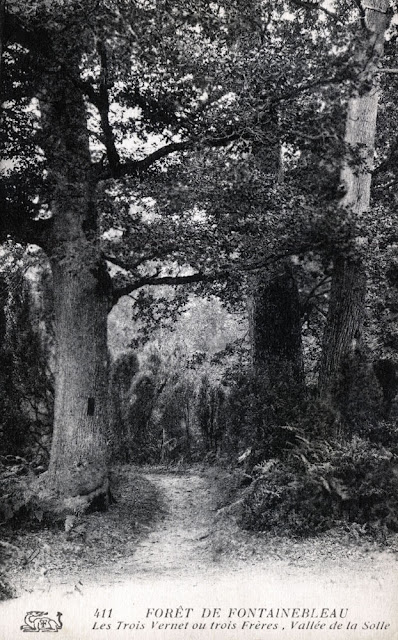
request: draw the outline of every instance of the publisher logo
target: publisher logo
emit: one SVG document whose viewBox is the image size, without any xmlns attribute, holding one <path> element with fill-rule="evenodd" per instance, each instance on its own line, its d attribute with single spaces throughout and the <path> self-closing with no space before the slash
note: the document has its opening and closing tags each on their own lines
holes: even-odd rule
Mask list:
<svg viewBox="0 0 398 640">
<path fill-rule="evenodd" d="M 63 625 L 61 621 L 62 613 L 57 612 L 55 619 L 49 617 L 48 612 L 38 611 L 31 611 L 26 613 L 24 620 L 25 625 L 21 625 L 20 629 L 25 632 L 57 632 L 61 629 Z"/>
</svg>

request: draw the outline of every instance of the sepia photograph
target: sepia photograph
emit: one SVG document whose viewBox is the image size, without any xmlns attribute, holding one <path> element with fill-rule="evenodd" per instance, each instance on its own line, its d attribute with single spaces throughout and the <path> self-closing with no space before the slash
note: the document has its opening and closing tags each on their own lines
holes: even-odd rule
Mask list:
<svg viewBox="0 0 398 640">
<path fill-rule="evenodd" d="M 0 640 L 22 639 L 26 633 L 56 633 L 67 640 L 398 640 L 398 0 L 0 0 Z"/>
</svg>

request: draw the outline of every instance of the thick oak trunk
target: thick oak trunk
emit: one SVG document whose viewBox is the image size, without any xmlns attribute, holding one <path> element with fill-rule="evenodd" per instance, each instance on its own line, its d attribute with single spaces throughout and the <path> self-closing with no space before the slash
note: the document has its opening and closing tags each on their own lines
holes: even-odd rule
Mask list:
<svg viewBox="0 0 398 640">
<path fill-rule="evenodd" d="M 260 382 L 265 399 L 267 395 L 274 408 L 274 419 L 283 423 L 288 419 L 292 409 L 302 397 L 304 390 L 304 375 L 302 349 L 301 320 L 299 295 L 290 260 L 284 260 L 272 266 L 257 279 L 255 292 L 251 302 L 251 332 L 253 363 L 254 370 Z"/>
<path fill-rule="evenodd" d="M 250 330 L 253 367 L 260 393 L 264 401 L 274 407 L 272 419 L 282 422 L 287 420 L 292 407 L 304 391 L 304 375 L 302 349 L 300 304 L 298 290 L 290 259 L 284 259 L 261 270 L 252 280 L 252 294 L 249 301 Z M 283 169 L 279 144 L 276 140 L 266 148 L 262 146 L 252 148 L 253 152 L 264 171 L 273 177 L 276 183 L 283 181 Z M 277 114 L 274 114 L 275 127 L 278 127 Z"/>
<path fill-rule="evenodd" d="M 347 388 L 342 395 L 342 387 L 352 383 L 351 376 L 346 374 L 348 369 L 352 369 L 351 364 L 356 360 L 355 356 L 361 347 L 361 339 L 366 291 L 366 277 L 364 266 L 361 261 L 353 262 L 342 256 L 335 259 L 327 322 L 324 334 L 324 343 L 319 380 L 320 397 L 335 409 L 343 409 L 340 405 L 340 399 L 347 397 Z M 355 371 L 351 370 L 352 375 L 355 375 Z"/>
<path fill-rule="evenodd" d="M 54 296 L 54 328 L 56 347 L 56 357 L 53 437 L 48 474 L 48 487 L 64 498 L 84 497 L 84 506 L 89 506 L 95 499 L 98 506 L 105 506 L 107 501 L 106 434 L 108 426 L 107 406 L 108 382 L 107 334 L 108 290 L 109 277 L 100 253 L 94 190 L 90 181 L 91 168 L 84 100 L 70 79 L 50 74 L 43 79 L 41 106 L 43 129 L 49 176 L 53 188 L 52 211 L 54 224 L 48 251 L 53 274 Z M 71 68 L 71 74 L 78 69 Z"/>
<path fill-rule="evenodd" d="M 340 206 L 350 210 L 356 219 L 360 219 L 369 206 L 374 154 L 379 92 L 377 74 L 379 61 L 383 51 L 384 36 L 388 23 L 387 13 L 389 6 L 388 0 L 370 0 L 364 7 L 368 32 L 368 38 L 357 61 L 364 66 L 359 79 L 359 87 L 349 101 L 346 123 L 345 140 L 349 156 L 344 163 L 341 173 L 341 183 L 345 191 L 345 195 L 340 202 Z M 355 359 L 361 344 L 361 340 L 366 292 L 366 266 L 363 258 L 359 251 L 357 255 L 338 255 L 335 259 L 328 315 L 319 375 L 319 395 L 324 402 L 338 412 L 343 409 L 339 400 L 348 396 L 350 391 L 342 388 L 350 384 L 350 377 L 344 374 Z"/>
<path fill-rule="evenodd" d="M 269 368 L 274 369 L 283 375 L 285 363 L 297 379 L 301 379 L 303 374 L 300 307 L 297 285 L 294 278 L 290 261 L 285 260 L 269 268 L 267 272 L 262 274 L 262 279 L 257 281 L 257 290 L 253 298 L 252 321 L 253 362 L 256 369 Z"/>
<path fill-rule="evenodd" d="M 56 337 L 56 359 L 54 425 L 49 471 L 51 482 L 57 492 L 68 497 L 93 494 L 105 497 L 107 492 L 106 451 L 108 371 L 107 350 L 107 301 L 101 290 L 100 267 L 86 258 L 90 250 L 89 245 L 76 248 L 73 243 L 69 247 L 69 255 L 62 261 L 53 260 L 55 333 Z"/>
</svg>

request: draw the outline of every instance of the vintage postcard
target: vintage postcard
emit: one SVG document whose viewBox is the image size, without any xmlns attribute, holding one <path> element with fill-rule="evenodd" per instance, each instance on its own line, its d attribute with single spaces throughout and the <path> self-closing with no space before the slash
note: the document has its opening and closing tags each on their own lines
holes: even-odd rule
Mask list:
<svg viewBox="0 0 398 640">
<path fill-rule="evenodd" d="M 398 156 L 398 4 L 393 0 L 0 0 L 0 640 L 13 640 L 37 632 L 72 640 L 398 640 L 398 241 L 397 230 Z"/>
</svg>

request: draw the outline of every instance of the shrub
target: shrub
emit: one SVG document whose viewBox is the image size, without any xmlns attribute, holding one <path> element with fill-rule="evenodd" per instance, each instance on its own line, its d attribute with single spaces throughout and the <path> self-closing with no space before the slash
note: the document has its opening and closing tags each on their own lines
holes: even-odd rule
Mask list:
<svg viewBox="0 0 398 640">
<path fill-rule="evenodd" d="M 139 369 L 139 364 L 138 359 L 134 351 L 130 350 L 125 353 L 121 354 L 112 364 L 110 372 L 109 397 L 110 415 L 110 429 L 109 433 L 110 451 L 111 458 L 124 462 L 130 461 L 130 427 L 131 389 L 134 377 L 137 373 Z"/>
<path fill-rule="evenodd" d="M 394 419 L 388 420 L 381 420 L 376 423 L 364 424 L 361 431 L 361 436 L 368 439 L 372 442 L 379 444 L 388 449 L 395 455 L 398 455 L 398 427 L 395 415 Z"/>
<path fill-rule="evenodd" d="M 343 522 L 364 525 L 367 530 L 387 529 L 398 531 L 398 465 L 391 451 L 356 436 L 344 443 L 321 441 L 310 442 L 303 438 L 287 456 L 285 461 L 271 460 L 255 468 L 256 478 L 244 501 L 242 523 L 246 528 L 258 530 L 271 530 L 303 536 L 319 533 Z"/>
<path fill-rule="evenodd" d="M 32 467 L 25 459 L 18 456 L 0 456 L 0 479 L 1 483 L 0 496 L 0 519 L 3 524 L 9 523 L 13 523 L 17 526 L 22 520 L 31 521 L 37 520 L 37 509 L 38 501 L 37 488 L 35 487 L 36 473 Z"/>
<path fill-rule="evenodd" d="M 281 382 L 274 379 L 271 385 L 268 376 L 262 376 L 252 372 L 243 371 L 237 373 L 231 384 L 225 405 L 225 433 L 223 439 L 223 451 L 235 455 L 248 448 L 252 451 L 249 467 L 264 460 L 283 456 L 294 446 L 299 423 L 303 421 L 304 399 L 299 403 L 297 388 L 291 385 L 290 389 L 285 388 Z"/>
<path fill-rule="evenodd" d="M 52 431 L 53 409 L 53 377 L 51 369 L 52 335 L 51 322 L 52 318 L 51 283 L 50 273 L 48 265 L 36 264 L 25 255 L 23 264 L 14 263 L 0 266 L 0 446 L 4 455 L 22 455 L 39 464 L 46 466 L 48 462 Z"/>
</svg>

